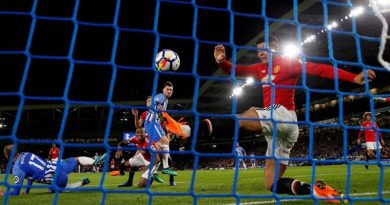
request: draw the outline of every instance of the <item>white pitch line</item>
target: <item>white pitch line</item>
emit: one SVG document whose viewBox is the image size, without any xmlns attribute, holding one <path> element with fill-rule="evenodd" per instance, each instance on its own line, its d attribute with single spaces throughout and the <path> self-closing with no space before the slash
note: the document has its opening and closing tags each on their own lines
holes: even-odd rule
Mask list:
<svg viewBox="0 0 390 205">
<path fill-rule="evenodd" d="M 249 205 L 266 204 L 272 204 L 276 202 L 276 200 L 271 200 L 267 201 L 263 201 L 247 202 L 240 203 L 240 205 Z M 349 194 L 349 196 L 363 196 L 376 195 L 379 193 L 375 192 L 365 192 L 363 193 L 359 193 Z M 309 199 L 283 199 L 279 201 L 283 202 L 298 201 L 304 201 Z M 390 191 L 383 191 L 382 194 L 386 194 L 390 193 Z M 223 204 L 226 205 L 236 205 L 236 203 L 231 203 L 233 204 Z"/>
</svg>

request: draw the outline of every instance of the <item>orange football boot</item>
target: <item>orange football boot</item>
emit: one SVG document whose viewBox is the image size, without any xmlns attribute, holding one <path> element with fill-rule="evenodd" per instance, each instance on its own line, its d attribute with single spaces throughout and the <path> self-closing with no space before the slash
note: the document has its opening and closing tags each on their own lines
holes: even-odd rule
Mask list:
<svg viewBox="0 0 390 205">
<path fill-rule="evenodd" d="M 340 199 L 335 199 L 335 197 L 343 197 L 343 194 L 335 189 L 327 185 L 324 181 L 319 180 L 315 182 L 313 192 L 314 196 L 318 198 L 326 198 L 326 200 L 322 200 L 327 203 L 340 204 L 344 202 L 344 200 Z"/>
</svg>

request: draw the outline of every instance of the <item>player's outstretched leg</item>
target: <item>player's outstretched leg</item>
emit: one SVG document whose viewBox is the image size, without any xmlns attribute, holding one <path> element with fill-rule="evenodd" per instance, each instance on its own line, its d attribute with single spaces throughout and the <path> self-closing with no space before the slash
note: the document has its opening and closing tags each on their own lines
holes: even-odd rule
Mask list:
<svg viewBox="0 0 390 205">
<path fill-rule="evenodd" d="M 102 163 L 107 156 L 107 153 L 104 154 L 100 156 L 96 158 L 98 159 L 94 160 L 93 166 L 94 165 L 96 165 Z"/>
<path fill-rule="evenodd" d="M 78 182 L 76 182 L 71 184 L 67 184 L 66 187 L 67 188 L 77 188 L 83 186 L 84 186 L 90 183 L 90 182 L 89 178 L 83 178 Z"/>
<path fill-rule="evenodd" d="M 215 118 L 212 118 L 208 119 L 204 119 L 201 124 L 200 127 L 200 131 L 207 136 L 214 135 L 218 136 L 219 135 L 224 135 L 224 133 L 234 133 L 235 125 L 235 121 L 232 119 Z M 262 128 L 261 124 L 258 120 L 254 120 L 252 119 L 264 118 L 261 116 L 259 116 L 257 112 L 255 107 L 251 107 L 251 108 L 240 114 L 235 115 L 239 118 L 251 118 L 247 120 L 245 119 L 240 119 L 238 125 L 239 123 L 239 128 L 241 128 L 246 131 L 254 133 L 260 133 L 262 132 Z"/>
</svg>

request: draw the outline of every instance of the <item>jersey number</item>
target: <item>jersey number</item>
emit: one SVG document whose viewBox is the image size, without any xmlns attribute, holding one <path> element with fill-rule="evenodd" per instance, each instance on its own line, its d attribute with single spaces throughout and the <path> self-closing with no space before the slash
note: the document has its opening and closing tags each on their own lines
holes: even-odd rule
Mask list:
<svg viewBox="0 0 390 205">
<path fill-rule="evenodd" d="M 29 165 L 35 166 L 37 168 L 43 171 L 44 169 L 45 164 L 44 161 L 43 161 L 36 156 L 37 155 L 32 154 L 29 162 Z"/>
</svg>

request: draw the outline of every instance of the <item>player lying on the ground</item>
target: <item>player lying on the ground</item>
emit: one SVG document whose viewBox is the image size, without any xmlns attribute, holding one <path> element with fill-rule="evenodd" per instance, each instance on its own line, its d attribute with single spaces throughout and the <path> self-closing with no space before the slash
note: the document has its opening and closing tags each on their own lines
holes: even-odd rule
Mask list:
<svg viewBox="0 0 390 205">
<path fill-rule="evenodd" d="M 99 163 L 103 161 L 106 155 L 103 155 L 99 158 L 95 160 L 89 157 L 74 157 L 61 160 L 61 164 L 57 169 L 57 161 L 50 161 L 43 159 L 32 153 L 28 152 L 23 152 L 19 154 L 17 150 L 13 159 L 12 159 L 14 163 L 12 171 L 12 175 L 14 176 L 14 189 L 9 193 L 12 195 L 19 195 L 22 187 L 24 179 L 27 179 L 27 185 L 25 193 L 29 193 L 33 182 L 52 185 L 49 189 L 53 192 L 55 190 L 54 185 L 56 183 L 59 188 L 76 188 L 84 185 L 90 183 L 88 178 L 83 179 L 79 182 L 68 184 L 68 174 L 72 172 L 77 166 L 78 164 L 85 165 L 93 165 Z M 4 148 L 4 152 L 6 159 L 9 159 L 13 146 L 14 145 L 8 145 Z M 1 196 L 5 192 L 0 192 Z M 55 183 L 54 183 L 52 182 L 56 179 Z M 10 189 L 6 190 L 10 192 Z"/>
<path fill-rule="evenodd" d="M 273 150 L 275 150 L 275 157 L 289 159 L 290 152 L 299 135 L 299 130 L 296 117 L 294 100 L 295 94 L 295 88 L 275 87 L 280 85 L 287 86 L 296 86 L 298 80 L 302 75 L 303 71 L 302 67 L 305 65 L 305 71 L 308 75 L 331 79 L 335 79 L 335 74 L 333 66 L 308 62 L 303 64 L 299 59 L 293 59 L 283 58 L 272 52 L 272 62 L 268 62 L 268 51 L 279 51 L 278 40 L 271 36 L 269 43 L 269 50 L 265 48 L 264 40 L 258 41 L 257 43 L 259 63 L 247 66 L 241 65 L 236 65 L 234 73 L 238 76 L 250 76 L 264 83 L 263 86 L 263 108 L 252 107 L 243 113 L 236 116 L 240 118 L 248 118 L 271 119 L 271 109 L 273 114 L 272 119 L 278 121 L 286 121 L 291 123 L 278 123 L 275 129 L 271 120 L 249 120 L 241 119 L 239 122 L 239 127 L 251 132 L 255 132 L 264 135 L 268 144 L 266 156 L 273 157 Z M 264 178 L 264 185 L 266 189 L 272 191 L 276 184 L 276 193 L 281 194 L 304 195 L 311 193 L 311 185 L 307 183 L 301 182 L 293 178 L 282 177 L 287 169 L 288 160 L 278 160 L 279 166 L 276 166 L 275 158 L 265 159 Z M 316 182 L 313 189 L 316 196 L 334 200 L 328 200 L 329 202 L 340 203 L 340 200 L 335 200 L 335 196 L 339 196 L 338 192 L 321 182 Z M 215 61 L 218 65 L 225 73 L 230 74 L 232 70 L 232 64 L 226 60 L 225 47 L 222 45 L 216 45 L 214 52 Z M 364 85 L 365 83 L 364 73 L 355 74 L 336 68 L 338 80 Z M 375 72 L 371 70 L 367 70 L 367 79 L 371 80 L 375 78 Z M 223 130 L 227 127 L 234 127 L 233 121 L 229 124 L 223 123 Z M 273 145 L 273 132 L 278 132 L 274 148 Z M 217 130 L 212 121 L 208 120 L 208 127 L 215 127 L 212 129 Z M 272 69 L 268 70 L 268 63 L 272 63 Z M 278 173 L 277 180 L 278 181 L 274 182 L 275 173 Z M 271 105 L 271 97 L 274 93 L 274 101 Z M 276 167 L 278 167 L 278 172 L 276 172 Z"/>
<path fill-rule="evenodd" d="M 150 140 L 146 134 L 144 128 L 137 128 L 136 132 L 136 136 L 130 138 L 130 139 L 123 141 L 118 144 L 118 149 L 115 154 L 115 157 L 118 159 L 122 157 L 122 152 L 121 147 L 132 143 L 136 145 L 138 149 L 134 156 L 125 162 L 125 166 L 131 168 L 128 181 L 119 186 L 122 187 L 128 187 L 132 186 L 133 179 L 135 170 L 140 167 L 142 173 L 141 177 L 138 183 L 138 187 L 141 188 L 146 187 L 148 178 L 149 178 L 149 168 L 151 157 L 151 153 L 148 149 L 150 144 L 150 149 L 157 151 L 155 143 Z M 150 173 L 153 173 L 159 166 L 160 158 L 156 152 L 154 156 L 154 161 L 152 170 L 150 170 Z"/>
<path fill-rule="evenodd" d="M 376 135 L 377 137 L 376 132 L 373 128 L 379 128 L 378 124 L 376 122 L 372 121 L 372 117 L 371 112 L 365 112 L 363 116 L 364 120 L 366 120 L 361 123 L 361 127 L 366 129 L 361 129 L 358 134 L 358 138 L 357 142 L 360 146 L 361 142 L 361 139 L 364 132 L 364 136 L 366 144 L 366 161 L 368 161 L 371 159 L 376 159 L 376 154 L 374 153 L 378 150 L 380 151 L 385 144 L 383 138 L 382 133 L 379 133 L 379 137 L 380 141 L 378 141 Z M 368 169 L 368 164 L 366 164 L 364 168 Z M 379 147 L 377 147 L 377 142 L 379 142 Z"/>
</svg>

